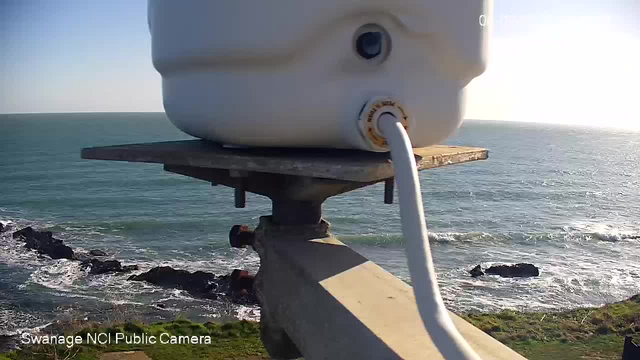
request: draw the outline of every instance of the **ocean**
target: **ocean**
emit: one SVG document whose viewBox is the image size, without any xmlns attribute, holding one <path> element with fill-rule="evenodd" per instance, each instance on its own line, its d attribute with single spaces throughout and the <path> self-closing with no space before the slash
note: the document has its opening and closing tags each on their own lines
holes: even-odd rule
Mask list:
<svg viewBox="0 0 640 360">
<path fill-rule="evenodd" d="M 420 176 L 424 203 L 440 288 L 448 308 L 458 312 L 514 309 L 526 311 L 551 310 L 606 304 L 640 293 L 640 147 L 639 131 L 584 128 L 545 124 L 469 121 L 446 143 L 490 148 L 489 160 L 425 171 Z M 125 264 L 139 264 L 141 273 L 161 264 L 191 271 L 200 270 L 222 275 L 238 268 L 256 272 L 260 262 L 253 250 L 229 248 L 227 234 L 233 224 L 257 225 L 259 217 L 271 213 L 268 199 L 248 193 L 246 210 L 233 208 L 233 190 L 163 171 L 161 165 L 82 160 L 79 152 L 82 147 L 190 138 L 173 127 L 162 113 L 78 113 L 74 114 L 0 115 L 0 222 L 20 228 L 28 225 L 49 231 L 75 249 L 101 249 Z M 89 275 L 75 262 L 38 257 L 5 232 L 0 240 L 0 335 L 44 325 L 61 318 L 108 319 L 124 314 L 146 321 L 160 321 L 182 316 L 203 322 L 229 316 L 255 319 L 260 315 L 256 308 L 194 298 L 183 292 L 125 280 L 128 275 Z M 385 206 L 381 184 L 332 198 L 324 204 L 324 216 L 331 224 L 333 233 L 353 248 L 403 280 L 409 281 L 397 204 Z M 471 278 L 467 271 L 476 265 L 528 262 L 540 267 L 541 275 L 535 278 L 511 279 L 490 276 Z"/>
</svg>

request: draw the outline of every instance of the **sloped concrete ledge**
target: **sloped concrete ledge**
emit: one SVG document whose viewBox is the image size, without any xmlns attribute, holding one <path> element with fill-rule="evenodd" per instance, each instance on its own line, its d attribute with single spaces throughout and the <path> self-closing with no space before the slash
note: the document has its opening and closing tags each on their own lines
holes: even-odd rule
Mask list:
<svg viewBox="0 0 640 360">
<path fill-rule="evenodd" d="M 261 258 L 261 267 L 256 280 L 257 293 L 263 305 L 263 320 L 274 333 L 262 337 L 268 350 L 279 358 L 295 358 L 297 348 L 306 360 L 327 359 L 442 359 L 421 321 L 411 287 L 342 243 L 330 234 L 328 224 L 324 221 L 310 231 L 310 226 L 299 227 L 274 225 L 269 217 L 262 217 L 256 230 L 255 247 Z M 484 359 L 525 359 L 517 353 L 455 315 L 451 315 L 456 326 L 475 351 Z"/>
</svg>

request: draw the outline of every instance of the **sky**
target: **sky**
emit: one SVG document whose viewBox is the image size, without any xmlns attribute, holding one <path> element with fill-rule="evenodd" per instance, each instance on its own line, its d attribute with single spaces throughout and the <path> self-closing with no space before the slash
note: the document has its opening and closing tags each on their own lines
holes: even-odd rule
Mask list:
<svg viewBox="0 0 640 360">
<path fill-rule="evenodd" d="M 488 70 L 468 86 L 465 118 L 471 119 L 549 122 L 632 128 L 640 128 L 640 0 L 495 0 L 490 55 Z M 151 64 L 145 0 L 0 0 L 0 113 L 138 111 L 162 111 L 161 81 Z"/>
</svg>

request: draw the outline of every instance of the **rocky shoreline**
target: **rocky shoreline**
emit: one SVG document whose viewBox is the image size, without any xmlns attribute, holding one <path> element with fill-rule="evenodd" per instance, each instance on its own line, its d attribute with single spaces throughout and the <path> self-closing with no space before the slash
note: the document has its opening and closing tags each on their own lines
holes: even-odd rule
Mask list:
<svg viewBox="0 0 640 360">
<path fill-rule="evenodd" d="M 191 272 L 166 266 L 159 266 L 140 274 L 130 276 L 122 281 L 143 281 L 160 287 L 183 290 L 195 297 L 214 300 L 221 299 L 226 299 L 235 304 L 248 305 L 259 305 L 253 286 L 254 276 L 245 270 L 235 269 L 229 274 L 221 275 L 200 271 Z M 105 259 L 110 256 L 105 251 L 98 249 L 93 249 L 87 252 L 81 252 L 73 249 L 61 240 L 54 237 L 52 232 L 35 230 L 30 225 L 16 231 L 12 223 L 4 224 L 0 223 L 0 233 L 14 230 L 11 234 L 12 238 L 24 242 L 24 248 L 38 252 L 40 257 L 47 256 L 53 259 L 65 259 L 79 262 L 81 267 L 88 270 L 88 275 L 92 276 L 104 274 L 122 274 L 140 270 L 138 265 L 134 264 L 123 265 L 118 259 Z M 497 275 L 503 277 L 528 277 L 541 275 L 539 269 L 534 264 L 521 263 L 512 265 L 496 265 L 483 269 L 480 264 L 468 271 L 472 278 L 485 275 Z"/>
<path fill-rule="evenodd" d="M 239 305 L 248 305 L 259 306 L 259 302 L 253 289 L 254 277 L 247 270 L 235 269 L 229 274 L 218 275 L 208 272 L 201 271 L 191 272 L 166 266 L 158 266 L 139 274 L 122 277 L 122 281 L 143 281 L 159 287 L 182 290 L 188 293 L 192 297 L 210 300 L 220 300 Z M 17 230 L 13 223 L 0 223 L 0 234 L 11 237 L 17 241 L 22 242 L 26 251 L 36 251 L 41 258 L 47 257 L 55 260 L 64 259 L 79 263 L 80 267 L 86 271 L 86 276 L 92 277 L 107 274 L 124 274 L 140 270 L 139 266 L 135 264 L 124 264 L 119 260 L 111 258 L 107 252 L 99 249 L 93 249 L 89 251 L 78 251 L 65 244 L 63 240 L 55 238 L 53 233 L 48 231 L 40 231 L 28 226 Z M 18 346 L 18 334 L 0 334 L 0 353 L 14 349 Z M 60 326 L 57 321 L 37 331 L 44 332 L 49 332 Z M 150 303 L 149 306 L 164 308 L 164 303 Z"/>
<path fill-rule="evenodd" d="M 145 272 L 133 274 L 127 277 L 123 276 L 121 281 L 141 281 L 165 288 L 182 290 L 193 297 L 210 300 L 225 300 L 235 304 L 260 306 L 253 288 L 254 278 L 248 271 L 237 269 L 228 274 L 218 275 L 209 272 L 199 271 L 192 272 L 182 269 L 177 269 L 167 266 L 156 266 Z M 124 264 L 103 250 L 95 249 L 88 251 L 80 251 L 65 244 L 63 240 L 55 238 L 53 233 L 48 231 L 40 231 L 28 226 L 18 230 L 13 223 L 5 224 L 0 223 L 0 232 L 24 244 L 25 249 L 37 252 L 40 257 L 48 257 L 52 259 L 64 259 L 79 263 L 80 267 L 86 270 L 86 276 L 99 276 L 105 274 L 125 274 L 141 270 L 137 264 Z M 479 264 L 468 272 L 473 277 L 488 275 L 495 275 L 503 277 L 520 277 L 539 276 L 540 272 L 538 268 L 531 264 L 522 263 L 513 265 L 496 265 L 483 269 Z M 0 341 L 0 348 L 5 348 L 15 341 L 16 336 L 1 336 Z M 149 303 L 149 306 L 164 308 L 164 303 Z"/>
<path fill-rule="evenodd" d="M 226 299 L 236 304 L 247 305 L 260 305 L 253 289 L 254 277 L 244 270 L 236 269 L 229 274 L 219 275 L 201 271 L 192 272 L 172 268 L 167 266 L 153 268 L 146 272 L 128 277 L 123 281 L 143 281 L 162 287 L 183 290 L 195 297 L 215 300 L 220 299 Z M 48 231 L 38 231 L 29 226 L 12 232 L 12 238 L 23 242 L 26 249 L 35 251 L 41 256 L 47 256 L 53 259 L 65 259 L 79 262 L 82 268 L 89 269 L 88 275 L 92 276 L 113 273 L 127 273 L 139 270 L 139 266 L 134 264 L 124 265 L 118 260 L 114 259 L 102 260 L 109 255 L 102 250 L 94 249 L 87 252 L 79 252 L 64 244 L 62 240 L 54 238 L 53 233 Z M 0 224 L 0 233 L 10 230 L 10 226 Z"/>
</svg>

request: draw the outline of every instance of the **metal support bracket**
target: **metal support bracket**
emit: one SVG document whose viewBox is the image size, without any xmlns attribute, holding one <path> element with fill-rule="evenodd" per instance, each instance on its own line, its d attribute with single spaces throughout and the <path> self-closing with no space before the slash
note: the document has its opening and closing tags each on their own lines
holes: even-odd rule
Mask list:
<svg viewBox="0 0 640 360">
<path fill-rule="evenodd" d="M 187 176 L 234 188 L 235 202 L 236 208 L 240 205 L 244 206 L 246 198 L 245 191 L 269 197 L 272 201 L 272 214 L 275 222 L 282 224 L 317 224 L 321 221 L 322 203 L 329 197 L 370 185 L 375 182 L 358 182 L 278 174 L 255 172 L 247 172 L 241 176 L 232 176 L 231 172 L 223 169 L 202 168 L 187 166 L 166 164 L 163 169 L 170 172 Z"/>
</svg>

